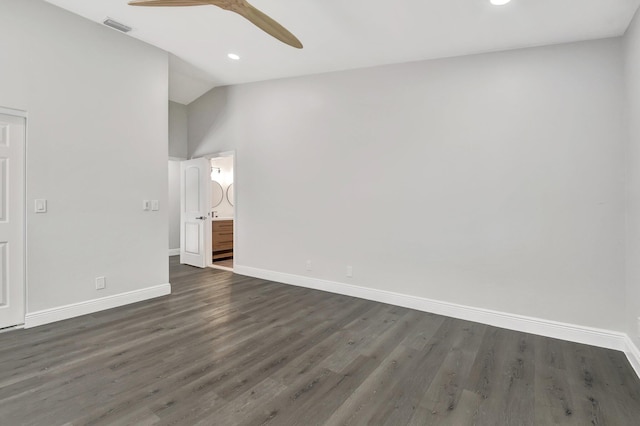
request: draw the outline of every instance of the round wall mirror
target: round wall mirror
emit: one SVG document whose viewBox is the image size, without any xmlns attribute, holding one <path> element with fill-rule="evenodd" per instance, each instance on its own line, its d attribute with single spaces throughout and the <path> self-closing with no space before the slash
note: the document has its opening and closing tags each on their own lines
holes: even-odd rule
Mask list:
<svg viewBox="0 0 640 426">
<path fill-rule="evenodd" d="M 229 186 L 227 189 L 227 199 L 230 205 L 234 206 L 234 190 L 233 183 L 229 185 Z"/>
<path fill-rule="evenodd" d="M 211 184 L 212 193 L 211 196 L 211 204 L 212 208 L 216 207 L 222 202 L 224 195 L 224 191 L 221 185 L 216 181 L 212 181 Z"/>
</svg>

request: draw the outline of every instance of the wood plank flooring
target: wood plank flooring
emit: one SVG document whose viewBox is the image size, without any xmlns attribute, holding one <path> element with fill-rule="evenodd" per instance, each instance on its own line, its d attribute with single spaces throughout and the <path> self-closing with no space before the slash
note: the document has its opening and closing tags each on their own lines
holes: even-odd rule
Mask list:
<svg viewBox="0 0 640 426">
<path fill-rule="evenodd" d="M 171 258 L 173 295 L 46 326 L 0 334 L 0 425 L 452 425 L 640 425 L 640 384 L 623 353 L 515 332 L 378 303 L 244 277 L 224 271 L 181 266 Z"/>
</svg>

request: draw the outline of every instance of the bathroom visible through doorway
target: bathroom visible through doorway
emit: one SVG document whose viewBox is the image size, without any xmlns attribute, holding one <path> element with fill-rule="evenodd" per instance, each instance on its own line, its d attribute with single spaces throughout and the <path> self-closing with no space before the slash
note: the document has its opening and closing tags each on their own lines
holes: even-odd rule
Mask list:
<svg viewBox="0 0 640 426">
<path fill-rule="evenodd" d="M 211 204 L 210 217 L 212 222 L 211 231 L 212 229 L 211 266 L 218 269 L 233 270 L 234 258 L 235 214 L 234 158 L 233 153 L 223 154 L 210 158 L 211 168 Z"/>
</svg>

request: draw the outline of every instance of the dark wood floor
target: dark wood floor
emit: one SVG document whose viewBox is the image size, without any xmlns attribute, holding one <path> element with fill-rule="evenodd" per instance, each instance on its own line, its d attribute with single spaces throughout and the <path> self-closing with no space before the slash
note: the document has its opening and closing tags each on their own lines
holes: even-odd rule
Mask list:
<svg viewBox="0 0 640 426">
<path fill-rule="evenodd" d="M 382 304 L 243 277 L 225 271 L 179 266 L 174 257 L 170 263 L 174 295 L 38 328 L 0 334 L 0 425 L 114 424 L 119 425 L 323 425 L 636 425 L 640 424 L 640 383 L 622 353 L 519 333 Z"/>
</svg>

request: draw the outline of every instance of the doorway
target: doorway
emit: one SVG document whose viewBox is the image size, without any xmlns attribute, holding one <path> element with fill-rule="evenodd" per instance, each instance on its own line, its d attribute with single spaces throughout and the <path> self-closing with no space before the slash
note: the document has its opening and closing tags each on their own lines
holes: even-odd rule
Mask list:
<svg viewBox="0 0 640 426">
<path fill-rule="evenodd" d="M 231 151 L 209 155 L 180 162 L 180 263 L 202 268 L 209 267 L 233 271 L 235 256 L 236 215 L 235 188 L 235 153 Z"/>
<path fill-rule="evenodd" d="M 211 171 L 211 209 L 210 214 L 212 225 L 211 267 L 228 270 L 233 270 L 234 260 L 235 211 L 234 160 L 233 153 L 225 153 L 210 157 Z"/>
<path fill-rule="evenodd" d="M 25 157 L 26 133 L 26 119 L 24 113 L 16 111 L 0 108 L 0 329 L 12 327 L 24 324 L 25 316 Z M 39 205 L 36 199 L 36 213 Z"/>
</svg>

